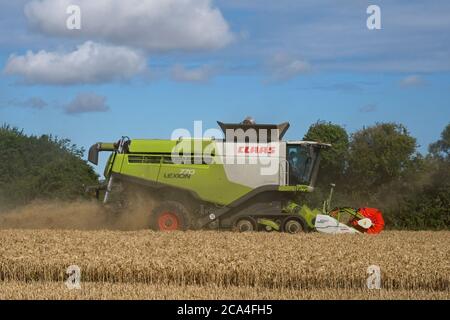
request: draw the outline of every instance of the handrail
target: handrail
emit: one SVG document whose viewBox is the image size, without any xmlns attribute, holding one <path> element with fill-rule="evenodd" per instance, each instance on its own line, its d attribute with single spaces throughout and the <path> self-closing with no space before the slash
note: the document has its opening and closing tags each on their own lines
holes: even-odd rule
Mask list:
<svg viewBox="0 0 450 320">
<path fill-rule="evenodd" d="M 284 185 L 289 185 L 289 169 L 290 165 L 287 159 L 282 159 L 284 160 L 280 161 L 279 170 L 279 175 L 280 181 L 283 174 L 284 174 Z M 283 170 L 283 163 L 286 163 L 285 170 Z"/>
</svg>

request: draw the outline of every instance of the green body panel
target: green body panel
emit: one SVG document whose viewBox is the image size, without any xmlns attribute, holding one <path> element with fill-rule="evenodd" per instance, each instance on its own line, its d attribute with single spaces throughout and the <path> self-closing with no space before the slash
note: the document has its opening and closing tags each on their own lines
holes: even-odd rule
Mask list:
<svg viewBox="0 0 450 320">
<path fill-rule="evenodd" d="M 135 178 L 142 179 L 149 182 L 157 182 L 160 170 L 161 165 L 160 163 L 156 163 L 136 164 L 128 162 L 128 158 L 125 154 L 126 159 L 121 166 L 117 168 L 113 168 L 113 172 L 121 174 Z"/>
<path fill-rule="evenodd" d="M 225 173 L 223 165 L 219 164 L 201 165 L 192 164 L 188 165 L 176 164 L 162 164 L 157 182 L 171 186 L 193 191 L 203 200 L 223 205 L 227 205 L 240 198 L 252 190 L 251 188 L 229 181 Z M 173 178 L 180 174 L 183 178 Z"/>
<path fill-rule="evenodd" d="M 252 190 L 251 188 L 229 181 L 225 173 L 223 165 L 219 164 L 181 164 L 165 163 L 167 156 L 161 155 L 129 154 L 116 154 L 114 158 L 110 158 L 110 161 L 114 160 L 112 164 L 112 172 L 118 174 L 140 179 L 144 181 L 151 182 L 182 189 L 194 192 L 202 200 L 215 203 L 222 205 L 227 205 L 240 198 Z M 141 157 L 147 162 L 134 163 L 129 159 L 135 159 Z"/>
<path fill-rule="evenodd" d="M 151 140 L 145 139 L 133 139 L 129 146 L 129 152 L 134 153 L 147 153 L 151 150 L 154 150 L 161 154 L 171 154 L 173 151 L 178 152 L 185 151 L 188 153 L 203 154 L 204 150 L 210 147 L 214 150 L 214 140 L 206 139 L 188 139 L 184 138 L 179 140 L 159 140 L 155 139 Z"/>
<path fill-rule="evenodd" d="M 176 140 L 158 140 L 154 139 L 150 140 L 144 139 L 133 139 L 129 147 L 129 151 L 132 153 L 145 153 L 150 151 L 148 150 L 157 150 L 158 153 L 171 153 L 177 142 Z"/>
<path fill-rule="evenodd" d="M 121 173 L 122 164 L 124 159 L 126 156 L 126 154 L 121 154 L 115 153 L 111 159 L 112 163 L 111 170 L 111 172 L 117 173 Z"/>
<path fill-rule="evenodd" d="M 322 212 L 318 209 L 313 209 L 311 210 L 308 206 L 304 205 L 303 205 L 300 210 L 299 214 L 304 218 L 310 228 L 314 228 L 314 220 L 318 214 L 322 214 Z"/>
<path fill-rule="evenodd" d="M 295 215 L 299 215 L 304 219 L 307 224 L 309 228 L 313 229 L 314 227 L 314 221 L 317 215 L 322 213 L 322 211 L 318 209 L 314 209 L 312 210 L 307 206 L 305 205 L 301 206 L 298 204 L 294 202 L 290 202 L 284 209 L 284 211 L 288 212 L 290 214 Z"/>
<path fill-rule="evenodd" d="M 257 220 L 258 224 L 263 225 L 264 225 L 267 231 L 276 230 L 276 231 L 280 231 L 280 224 L 272 220 L 268 219 L 261 218 Z"/>
</svg>

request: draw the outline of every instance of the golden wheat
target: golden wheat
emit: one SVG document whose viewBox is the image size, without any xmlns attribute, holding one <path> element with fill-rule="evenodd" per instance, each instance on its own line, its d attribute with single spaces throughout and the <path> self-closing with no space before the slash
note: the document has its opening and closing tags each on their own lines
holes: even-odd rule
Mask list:
<svg viewBox="0 0 450 320">
<path fill-rule="evenodd" d="M 64 281 L 67 276 L 65 272 L 68 265 L 77 264 L 81 269 L 83 282 L 117 283 L 168 286 L 191 286 L 246 287 L 289 290 L 362 290 L 366 289 L 367 269 L 369 265 L 379 265 L 382 273 L 382 286 L 383 290 L 418 291 L 439 291 L 449 294 L 449 260 L 450 232 L 385 232 L 378 236 L 360 235 L 345 235 L 333 236 L 314 233 L 293 236 L 288 234 L 266 233 L 239 234 L 230 232 L 189 232 L 159 233 L 147 231 L 124 232 L 108 231 L 0 230 L 0 281 Z"/>
<path fill-rule="evenodd" d="M 150 285 L 139 283 L 123 283 L 91 282 L 83 283 L 80 290 L 68 290 L 63 283 L 53 282 L 20 282 L 12 281 L 0 283 L 0 299 L 37 299 L 41 300 L 46 299 L 137 299 L 141 300 L 146 299 L 188 299 L 192 300 L 197 299 L 227 300 L 248 299 L 258 300 L 275 299 L 303 300 L 326 299 L 338 299 L 342 300 L 355 299 L 432 299 L 449 299 L 449 293 L 444 291 L 410 290 L 378 290 L 356 289 L 316 289 L 296 290 L 284 288 L 275 289 L 248 287 L 222 287 L 213 285 L 199 286 L 181 286 L 156 284 Z"/>
</svg>

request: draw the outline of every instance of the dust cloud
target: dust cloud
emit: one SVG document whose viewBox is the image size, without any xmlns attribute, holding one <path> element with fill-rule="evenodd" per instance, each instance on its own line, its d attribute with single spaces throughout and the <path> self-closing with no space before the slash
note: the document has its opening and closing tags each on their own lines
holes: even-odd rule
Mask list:
<svg viewBox="0 0 450 320">
<path fill-rule="evenodd" d="M 56 200 L 50 201 L 39 200 L 25 206 L 4 212 L 0 212 L 0 229 L 61 229 L 84 230 L 99 230 L 103 229 L 116 230 L 131 230 L 148 229 L 150 224 L 150 217 L 154 204 L 153 200 L 137 195 L 127 199 L 128 206 L 121 208 L 105 205 L 95 200 L 59 201 Z"/>
</svg>

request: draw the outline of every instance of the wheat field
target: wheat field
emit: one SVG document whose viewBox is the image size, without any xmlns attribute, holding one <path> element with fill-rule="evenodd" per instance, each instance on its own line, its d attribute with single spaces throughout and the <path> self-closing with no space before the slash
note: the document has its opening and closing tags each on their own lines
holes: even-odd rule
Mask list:
<svg viewBox="0 0 450 320">
<path fill-rule="evenodd" d="M 128 231 L 16 230 L 0 230 L 0 299 L 449 299 L 450 243 L 450 232 L 444 231 L 439 232 L 387 231 L 377 236 L 363 235 L 327 235 L 316 233 L 293 235 L 277 233 L 242 233 L 207 231 L 196 231 L 165 233 L 148 231 Z M 66 267 L 77 264 L 81 270 L 81 290 L 69 290 L 64 286 Z M 367 290 L 367 269 L 371 264 L 381 268 L 381 290 Z"/>
<path fill-rule="evenodd" d="M 413 291 L 403 290 L 333 289 L 306 289 L 302 290 L 284 289 L 272 289 L 257 287 L 240 287 L 236 286 L 224 287 L 212 285 L 200 286 L 189 285 L 185 286 L 147 284 L 137 283 L 124 283 L 92 282 L 82 283 L 80 290 L 68 290 L 65 285 L 57 282 L 46 282 L 42 281 L 34 282 L 9 281 L 1 284 L 0 295 L 0 300 L 11 299 L 50 299 L 55 300 L 62 299 L 66 300 L 107 299 L 135 299 L 139 300 L 148 299 L 167 299 L 174 300 L 178 299 L 189 300 L 197 299 L 228 300 L 244 299 L 259 300 L 273 300 L 284 299 L 293 300 L 342 299 L 348 300 L 355 299 L 370 299 L 375 300 L 384 299 L 449 299 L 448 292 L 442 291 L 417 290 Z"/>
</svg>

